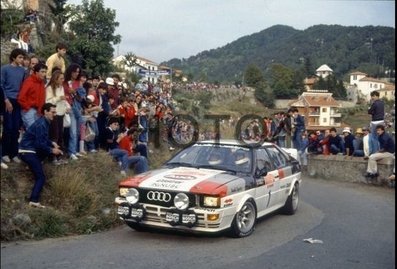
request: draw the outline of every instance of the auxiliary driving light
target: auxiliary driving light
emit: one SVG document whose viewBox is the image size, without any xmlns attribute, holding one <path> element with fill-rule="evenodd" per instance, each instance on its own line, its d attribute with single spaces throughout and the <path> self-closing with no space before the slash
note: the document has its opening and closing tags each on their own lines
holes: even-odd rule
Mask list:
<svg viewBox="0 0 397 269">
<path fill-rule="evenodd" d="M 128 191 L 125 196 L 127 201 L 131 204 L 136 204 L 139 200 L 139 193 L 137 189 L 131 188 L 129 189 L 128 190 Z"/>
<path fill-rule="evenodd" d="M 178 193 L 174 198 L 174 204 L 177 209 L 181 210 L 185 210 L 189 205 L 189 198 L 186 194 L 182 193 Z"/>
</svg>

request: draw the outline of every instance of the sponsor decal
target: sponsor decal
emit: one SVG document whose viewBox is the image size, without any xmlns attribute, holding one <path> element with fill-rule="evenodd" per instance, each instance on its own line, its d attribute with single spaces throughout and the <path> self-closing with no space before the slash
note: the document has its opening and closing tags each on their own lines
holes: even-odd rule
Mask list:
<svg viewBox="0 0 397 269">
<path fill-rule="evenodd" d="M 222 173 L 222 171 L 208 170 L 199 170 L 195 168 L 188 168 L 184 167 L 180 168 L 169 169 L 156 174 L 142 182 L 138 187 L 145 188 L 154 188 L 160 190 L 170 190 L 189 191 L 193 187 L 199 183 L 204 181 L 218 174 Z"/>
<path fill-rule="evenodd" d="M 224 206 L 227 207 L 225 206 L 229 206 L 233 205 L 233 199 L 229 198 L 224 201 Z"/>
</svg>

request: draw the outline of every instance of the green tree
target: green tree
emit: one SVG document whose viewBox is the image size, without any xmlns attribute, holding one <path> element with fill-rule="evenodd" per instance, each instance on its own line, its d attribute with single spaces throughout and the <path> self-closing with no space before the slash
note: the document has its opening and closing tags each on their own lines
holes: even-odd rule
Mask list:
<svg viewBox="0 0 397 269">
<path fill-rule="evenodd" d="M 260 68 L 257 66 L 253 64 L 250 64 L 247 68 L 244 75 L 244 81 L 246 85 L 252 87 L 256 87 L 259 83 L 264 81 L 264 76 Z"/>
<path fill-rule="evenodd" d="M 73 38 L 70 42 L 70 53 L 71 51 L 73 61 L 82 65 L 82 68 L 90 72 L 98 74 L 105 74 L 110 72 L 113 68 L 111 62 L 114 50 L 112 45 L 120 43 L 121 39 L 120 35 L 115 34 L 116 27 L 120 25 L 115 19 L 116 15 L 115 10 L 104 7 L 103 0 L 83 0 L 81 5 L 74 6 L 71 10 L 71 20 L 69 24 L 70 30 L 73 34 Z"/>
<path fill-rule="evenodd" d="M 254 96 L 255 94 L 256 99 L 264 105 L 269 108 L 273 108 L 274 106 L 275 96 L 272 89 L 263 81 L 260 81 L 257 85 L 255 89 Z"/>
<path fill-rule="evenodd" d="M 281 64 L 272 64 L 270 68 L 271 76 L 271 80 L 270 84 L 277 99 L 278 98 L 285 98 L 285 99 L 297 97 L 299 90 L 294 87 L 294 71 L 291 69 Z"/>
</svg>

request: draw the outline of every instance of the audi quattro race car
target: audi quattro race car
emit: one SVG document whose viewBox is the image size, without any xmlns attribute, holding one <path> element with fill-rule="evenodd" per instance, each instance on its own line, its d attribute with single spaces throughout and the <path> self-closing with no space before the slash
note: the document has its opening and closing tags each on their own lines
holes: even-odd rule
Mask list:
<svg viewBox="0 0 397 269">
<path fill-rule="evenodd" d="M 197 232 L 213 233 L 228 230 L 236 237 L 244 237 L 250 235 L 254 230 L 257 219 L 278 209 L 282 209 L 284 213 L 292 215 L 297 211 L 299 199 L 299 187 L 301 183 L 301 171 L 299 163 L 292 155 L 298 155 L 289 148 L 289 153 L 272 143 L 266 143 L 255 146 L 229 140 L 199 142 L 181 151 L 172 158 L 161 168 L 131 177 L 119 183 L 119 195 L 115 200 L 119 217 L 130 227 L 139 230 L 147 226 Z"/>
</svg>

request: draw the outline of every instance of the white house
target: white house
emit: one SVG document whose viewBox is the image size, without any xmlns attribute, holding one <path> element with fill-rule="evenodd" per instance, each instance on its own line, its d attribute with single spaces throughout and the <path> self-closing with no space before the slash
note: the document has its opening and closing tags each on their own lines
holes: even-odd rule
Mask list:
<svg viewBox="0 0 397 269">
<path fill-rule="evenodd" d="M 384 89 L 387 84 L 390 84 L 385 81 L 377 79 L 370 77 L 367 76 L 367 74 L 360 72 L 354 72 L 350 73 L 350 85 L 353 85 L 357 87 L 359 95 L 364 97 L 367 101 L 370 100 L 370 94 L 372 91 Z"/>
<path fill-rule="evenodd" d="M 115 57 L 112 61 L 114 65 L 126 71 L 132 72 L 137 74 L 141 76 L 143 80 L 145 80 L 155 84 L 157 82 L 159 75 L 158 71 L 160 66 L 156 63 L 143 57 L 137 56 L 136 57 L 135 65 L 131 67 L 127 66 L 124 61 L 126 59 L 124 55 L 120 55 L 120 56 Z"/>
<path fill-rule="evenodd" d="M 328 65 L 324 64 L 322 65 L 318 68 L 316 70 L 316 75 L 319 77 L 325 78 L 334 73 L 333 72 L 333 71 Z"/>
</svg>

